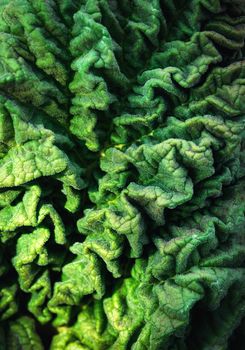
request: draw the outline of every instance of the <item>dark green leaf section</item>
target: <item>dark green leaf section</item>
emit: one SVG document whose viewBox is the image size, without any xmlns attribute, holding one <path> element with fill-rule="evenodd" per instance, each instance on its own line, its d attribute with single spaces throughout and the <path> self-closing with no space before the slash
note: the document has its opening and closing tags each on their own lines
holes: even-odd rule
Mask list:
<svg viewBox="0 0 245 350">
<path fill-rule="evenodd" d="M 182 337 L 188 334 L 188 326 L 191 316 L 191 310 L 198 302 L 207 314 L 203 310 L 205 318 L 199 321 L 202 332 L 195 335 L 194 343 L 204 349 L 216 345 L 226 347 L 228 338 L 244 314 L 244 293 L 245 274 L 243 266 L 245 250 L 244 245 L 244 206 L 244 186 L 240 183 L 236 186 L 228 187 L 224 194 L 224 198 L 215 200 L 211 208 L 198 211 L 180 224 L 172 224 L 153 239 L 157 251 L 149 254 L 148 258 L 137 259 L 131 271 L 131 276 L 118 283 L 113 290 L 112 296 L 106 297 L 101 302 L 96 300 L 92 306 L 82 309 L 77 321 L 71 329 L 62 329 L 59 335 L 54 338 L 52 348 L 64 349 L 69 344 L 74 344 L 79 341 L 90 349 L 127 349 L 131 343 L 131 349 L 170 349 L 179 341 L 175 337 Z M 214 327 L 209 326 L 209 319 L 213 320 Z M 107 346 L 110 339 L 111 345 Z"/>
<path fill-rule="evenodd" d="M 245 4 L 243 0 L 59 0 L 1 0 L 0 5 L 0 350 L 108 350 L 191 350 L 230 349 L 234 342 L 239 343 L 239 326 L 245 315 L 244 177 L 245 173 L 244 145 L 245 79 L 244 47 L 245 31 Z"/>
<path fill-rule="evenodd" d="M 107 269 L 115 277 L 122 276 L 120 259 L 129 244 L 131 250 L 130 257 L 136 258 L 141 256 L 144 246 L 154 241 L 154 233 L 149 229 L 157 230 L 157 225 L 169 229 L 170 222 L 180 220 L 184 215 L 190 215 L 200 208 L 208 207 L 212 199 L 220 195 L 223 187 L 231 183 L 233 179 L 237 177 L 239 166 L 236 155 L 240 152 L 242 124 L 235 122 L 211 116 L 191 118 L 184 122 L 174 118 L 169 118 L 169 124 L 164 128 L 154 130 L 153 135 L 144 139 L 145 143 L 138 145 L 134 144 L 123 151 L 115 148 L 109 149 L 101 160 L 102 169 L 109 172 L 99 180 L 99 190 L 90 194 L 92 200 L 96 202 L 98 208 L 85 210 L 85 216 L 78 221 L 78 230 L 87 236 L 81 245 L 84 249 L 83 258 L 87 263 L 81 262 L 82 269 L 80 283 L 84 285 L 82 279 L 89 275 L 89 283 L 95 286 L 89 291 L 85 288 L 80 294 L 80 297 L 89 293 L 98 292 L 97 281 L 100 282 L 99 296 L 104 290 L 104 282 L 101 278 L 103 271 L 102 260 L 106 265 Z M 61 291 L 70 284 L 71 295 L 81 288 L 73 288 L 73 278 L 64 281 L 56 284 L 55 294 L 52 301 L 59 300 Z M 86 271 L 92 260 L 91 270 L 97 271 L 96 283 Z M 68 276 L 65 271 L 71 268 L 72 262 L 64 270 L 64 275 Z"/>
<path fill-rule="evenodd" d="M 71 131 L 78 137 L 85 140 L 87 147 L 94 151 L 99 149 L 99 139 L 104 140 L 104 126 L 112 130 L 111 137 L 113 142 L 121 144 L 129 142 L 150 131 L 154 127 L 165 120 L 173 106 L 177 107 L 188 100 L 189 93 L 185 90 L 200 84 L 207 70 L 226 59 L 222 55 L 223 50 L 229 50 L 229 56 L 234 57 L 242 49 L 245 35 L 245 17 L 230 17 L 229 8 L 232 14 L 233 9 L 231 5 L 227 3 L 227 14 L 223 14 L 222 7 L 219 1 L 181 1 L 181 4 L 170 1 L 125 1 L 108 3 L 104 0 L 98 1 L 85 1 L 80 11 L 74 16 L 73 39 L 71 43 L 71 52 L 75 59 L 71 67 L 75 72 L 73 81 L 70 85 L 70 90 L 76 96 L 72 100 L 71 112 L 74 116 L 71 122 Z M 130 81 L 130 91 L 126 91 Z M 174 22 L 168 23 L 170 18 Z M 181 27 L 175 28 L 175 24 Z M 177 13 L 179 17 L 175 18 Z"/>
<path fill-rule="evenodd" d="M 40 337 L 39 337 L 35 331 L 35 328 L 33 320 L 28 317 L 24 316 L 23 316 L 12 322 L 10 322 L 9 332 L 7 334 L 7 348 L 12 350 L 16 349 L 20 349 L 33 350 L 31 349 L 43 350 L 44 348 L 42 345 Z"/>
</svg>

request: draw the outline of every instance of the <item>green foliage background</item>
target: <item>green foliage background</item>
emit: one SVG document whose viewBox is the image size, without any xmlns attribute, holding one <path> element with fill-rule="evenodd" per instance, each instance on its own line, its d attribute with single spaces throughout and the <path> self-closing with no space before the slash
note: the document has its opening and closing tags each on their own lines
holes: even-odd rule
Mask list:
<svg viewBox="0 0 245 350">
<path fill-rule="evenodd" d="M 239 341 L 244 335 L 245 297 L 244 138 L 245 82 L 244 42 L 245 34 L 245 0 L 236 0 L 0 0 L 0 350 L 6 350 L 129 350 L 218 350 L 239 349 Z"/>
</svg>

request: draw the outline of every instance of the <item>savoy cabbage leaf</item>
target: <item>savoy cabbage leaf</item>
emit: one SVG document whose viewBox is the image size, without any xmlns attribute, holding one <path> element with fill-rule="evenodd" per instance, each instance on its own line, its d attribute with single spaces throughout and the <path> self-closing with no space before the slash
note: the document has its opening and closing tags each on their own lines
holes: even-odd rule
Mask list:
<svg viewBox="0 0 245 350">
<path fill-rule="evenodd" d="M 245 0 L 239 0 L 33 0 L 0 0 L 0 350 L 193 350 L 238 350 L 243 348 L 245 309 L 245 190 L 244 125 L 245 103 L 245 68 L 244 53 L 245 25 Z"/>
</svg>

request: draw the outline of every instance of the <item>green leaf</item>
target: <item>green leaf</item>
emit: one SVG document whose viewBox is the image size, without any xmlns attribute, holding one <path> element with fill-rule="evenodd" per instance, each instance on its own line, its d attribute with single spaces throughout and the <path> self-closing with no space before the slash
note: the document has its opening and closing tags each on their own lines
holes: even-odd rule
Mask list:
<svg viewBox="0 0 245 350">
<path fill-rule="evenodd" d="M 29 350 L 35 349 L 39 350 L 43 350 L 44 348 L 42 344 L 39 336 L 36 332 L 35 329 L 35 325 L 34 321 L 30 318 L 26 316 L 23 316 L 18 319 L 10 322 L 10 327 L 7 340 L 7 348 L 10 350 L 18 349 Z"/>
</svg>

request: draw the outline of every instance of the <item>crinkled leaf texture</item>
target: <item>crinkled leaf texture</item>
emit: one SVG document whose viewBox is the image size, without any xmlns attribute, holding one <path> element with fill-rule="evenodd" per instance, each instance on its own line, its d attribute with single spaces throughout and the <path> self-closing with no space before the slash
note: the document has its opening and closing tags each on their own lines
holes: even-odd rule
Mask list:
<svg viewBox="0 0 245 350">
<path fill-rule="evenodd" d="M 245 309 L 245 162 L 244 153 L 245 77 L 244 45 L 245 33 L 245 0 L 232 0 L 1 0 L 0 5 L 0 350 L 188 350 L 243 349 Z"/>
</svg>

